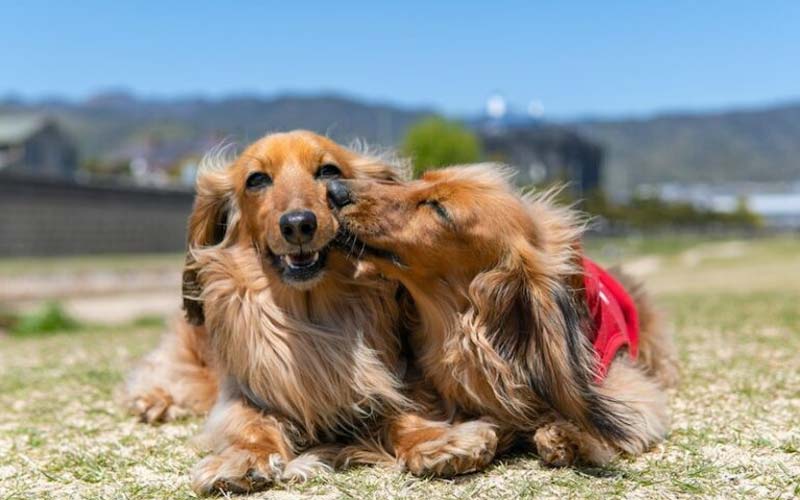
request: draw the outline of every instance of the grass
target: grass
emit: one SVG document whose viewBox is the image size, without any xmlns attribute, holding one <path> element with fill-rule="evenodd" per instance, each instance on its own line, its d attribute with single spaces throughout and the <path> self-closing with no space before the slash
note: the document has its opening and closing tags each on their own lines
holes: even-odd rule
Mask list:
<svg viewBox="0 0 800 500">
<path fill-rule="evenodd" d="M 48 302 L 38 310 L 29 313 L 23 314 L 18 317 L 10 316 L 9 319 L 11 333 L 18 336 L 35 335 L 42 335 L 57 332 L 64 332 L 77 330 L 80 326 L 79 322 L 75 319 L 69 316 L 58 302 Z"/>
<path fill-rule="evenodd" d="M 179 269 L 183 264 L 184 254 L 108 254 L 104 255 L 74 256 L 54 258 L 50 257 L 21 257 L 0 259 L 0 277 L 7 276 L 11 277 L 30 275 L 48 275 L 59 272 L 74 274 L 91 271 L 135 272 L 144 269 Z"/>
<path fill-rule="evenodd" d="M 76 332 L 98 332 L 105 333 L 111 330 L 124 331 L 143 329 L 160 329 L 166 326 L 166 318 L 161 316 L 148 314 L 135 317 L 129 321 L 111 326 L 104 324 L 79 321 L 67 312 L 57 300 L 43 303 L 37 310 L 17 314 L 9 312 L 8 310 L 0 311 L 0 327 L 6 328 L 10 336 L 15 338 L 36 337 Z"/>
<path fill-rule="evenodd" d="M 368 467 L 323 476 L 305 484 L 282 486 L 254 498 L 287 498 L 310 497 L 366 499 L 459 499 L 623 497 L 642 498 L 712 497 L 717 498 L 797 498 L 800 492 L 800 344 L 800 241 L 787 239 L 740 242 L 678 242 L 648 243 L 645 257 L 632 244 L 623 241 L 622 250 L 594 255 L 607 262 L 621 258 L 635 266 L 644 263 L 646 279 L 677 331 L 683 367 L 683 381 L 671 399 L 674 421 L 669 439 L 641 458 L 620 460 L 608 469 L 578 468 L 554 470 L 541 467 L 533 454 L 504 457 L 483 473 L 452 480 L 428 480 Z M 112 400 L 127 367 L 156 343 L 161 330 L 158 318 L 146 318 L 120 329 L 93 328 L 68 334 L 0 339 L 0 488 L 0 498 L 95 498 L 100 499 L 195 498 L 188 486 L 186 472 L 202 455 L 191 443 L 202 422 L 196 418 L 155 428 L 135 423 Z"/>
</svg>

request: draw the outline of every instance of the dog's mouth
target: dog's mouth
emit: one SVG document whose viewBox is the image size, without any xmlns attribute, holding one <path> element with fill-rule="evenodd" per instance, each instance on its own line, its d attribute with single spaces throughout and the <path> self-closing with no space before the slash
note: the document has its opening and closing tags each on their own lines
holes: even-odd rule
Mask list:
<svg viewBox="0 0 800 500">
<path fill-rule="evenodd" d="M 398 267 L 406 267 L 398 255 L 392 251 L 376 247 L 363 242 L 356 234 L 346 228 L 345 224 L 342 224 L 333 241 L 332 245 L 345 253 L 348 258 L 355 260 L 360 260 L 366 257 L 372 257 L 384 260 L 388 260 Z"/>
<path fill-rule="evenodd" d="M 280 257 L 284 265 L 289 269 L 297 271 L 298 270 L 302 270 L 310 268 L 319 262 L 320 258 L 320 252 L 316 252 L 309 254 L 305 254 L 301 253 L 284 255 Z"/>
<path fill-rule="evenodd" d="M 280 255 L 273 254 L 272 263 L 281 276 L 284 281 L 291 283 L 302 283 L 311 281 L 320 276 L 324 270 L 330 246 L 326 246 L 316 251 L 310 252 L 301 250 L 300 252 Z"/>
</svg>

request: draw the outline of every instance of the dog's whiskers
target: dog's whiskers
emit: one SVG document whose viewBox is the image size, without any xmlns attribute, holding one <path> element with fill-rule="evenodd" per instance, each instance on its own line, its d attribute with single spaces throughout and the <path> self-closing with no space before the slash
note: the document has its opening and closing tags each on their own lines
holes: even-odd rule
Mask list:
<svg viewBox="0 0 800 500">
<path fill-rule="evenodd" d="M 364 253 L 366 250 L 366 244 L 362 242 L 361 243 L 361 248 L 359 252 L 358 258 L 359 260 L 363 257 Z"/>
</svg>

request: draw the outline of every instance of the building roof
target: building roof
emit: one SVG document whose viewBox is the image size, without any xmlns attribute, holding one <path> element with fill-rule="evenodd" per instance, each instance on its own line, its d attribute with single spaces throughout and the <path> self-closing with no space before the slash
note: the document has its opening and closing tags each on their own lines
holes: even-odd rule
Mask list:
<svg viewBox="0 0 800 500">
<path fill-rule="evenodd" d="M 0 144 L 17 144 L 22 142 L 48 124 L 48 120 L 46 117 L 39 115 L 0 115 Z"/>
</svg>

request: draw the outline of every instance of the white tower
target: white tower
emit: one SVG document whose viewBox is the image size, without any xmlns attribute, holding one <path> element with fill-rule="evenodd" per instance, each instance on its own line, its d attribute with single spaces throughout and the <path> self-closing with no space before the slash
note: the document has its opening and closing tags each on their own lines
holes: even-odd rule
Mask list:
<svg viewBox="0 0 800 500">
<path fill-rule="evenodd" d="M 494 120 L 501 120 L 505 115 L 507 111 L 507 104 L 505 98 L 499 94 L 493 94 L 486 100 L 486 112 L 489 117 Z"/>
</svg>

